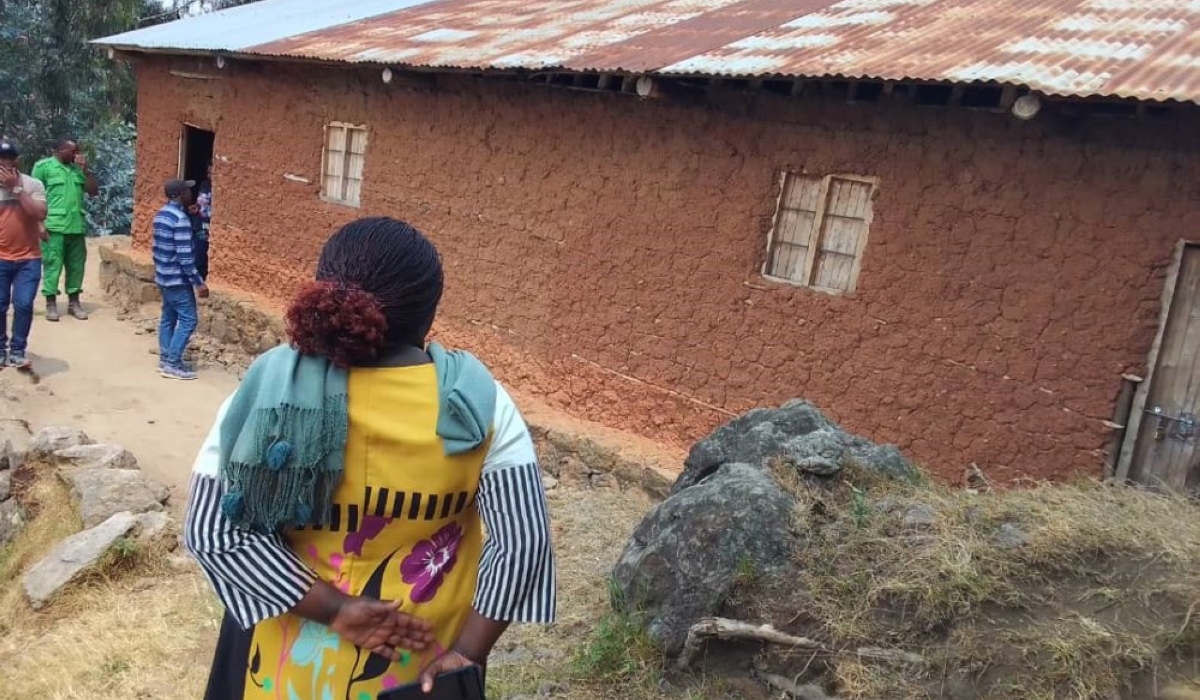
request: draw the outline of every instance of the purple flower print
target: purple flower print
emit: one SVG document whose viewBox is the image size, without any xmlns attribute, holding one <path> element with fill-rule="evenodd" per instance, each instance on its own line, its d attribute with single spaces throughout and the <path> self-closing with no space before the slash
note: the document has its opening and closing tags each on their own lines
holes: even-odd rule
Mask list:
<svg viewBox="0 0 1200 700">
<path fill-rule="evenodd" d="M 415 603 L 424 603 L 433 599 L 444 580 L 445 575 L 452 570 L 456 562 L 456 554 L 463 536 L 462 526 L 455 522 L 451 522 L 434 534 L 430 540 L 419 541 L 414 547 L 412 552 L 403 560 L 400 566 L 403 582 L 413 585 L 409 598 Z"/>
<path fill-rule="evenodd" d="M 372 540 L 380 534 L 386 525 L 390 523 L 391 519 L 367 514 L 363 519 L 359 529 L 345 536 L 343 546 L 343 551 L 348 554 L 362 555 L 362 551 L 366 542 Z"/>
</svg>

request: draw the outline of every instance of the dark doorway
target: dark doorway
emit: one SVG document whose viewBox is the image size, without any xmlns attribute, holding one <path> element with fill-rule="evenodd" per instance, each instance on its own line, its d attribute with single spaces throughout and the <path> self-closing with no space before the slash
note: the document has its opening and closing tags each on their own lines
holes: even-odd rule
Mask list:
<svg viewBox="0 0 1200 700">
<path fill-rule="evenodd" d="M 208 179 L 208 169 L 213 159 L 214 153 L 215 133 L 190 125 L 185 125 L 181 138 L 180 149 L 180 177 L 185 180 L 194 180 L 199 184 Z"/>
<path fill-rule="evenodd" d="M 198 185 L 192 190 L 193 201 L 197 203 L 196 207 L 190 210 L 193 233 L 193 247 L 197 272 L 203 279 L 207 279 L 209 274 L 209 242 L 211 203 L 211 191 L 204 187 L 209 178 L 208 171 L 213 161 L 215 136 L 214 132 L 185 124 L 180 140 L 179 174 L 183 180 L 195 181 Z M 200 196 L 207 190 L 208 197 Z"/>
</svg>

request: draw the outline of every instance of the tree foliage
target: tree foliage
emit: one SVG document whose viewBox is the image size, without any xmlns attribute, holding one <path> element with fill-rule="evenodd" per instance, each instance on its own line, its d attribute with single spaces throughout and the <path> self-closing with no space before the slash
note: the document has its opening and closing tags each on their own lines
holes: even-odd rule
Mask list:
<svg viewBox="0 0 1200 700">
<path fill-rule="evenodd" d="M 177 16 L 181 17 L 219 11 L 253 3 L 261 0 L 171 0 L 172 12 Z"/>
<path fill-rule="evenodd" d="M 57 139 L 70 138 L 79 139 L 101 184 L 101 194 L 92 201 L 89 212 L 93 231 L 100 233 L 124 233 L 129 231 L 132 203 L 134 124 L 136 116 L 136 90 L 129 67 L 111 60 L 87 42 L 93 39 L 137 28 L 151 18 L 158 21 L 175 18 L 153 0 L 0 0 L 0 131 L 22 147 L 27 170 L 35 159 L 48 155 Z"/>
<path fill-rule="evenodd" d="M 192 14 L 231 8 L 256 0 L 176 0 L 166 3 L 156 0 L 0 0 L 0 135 L 17 142 L 22 149 L 26 172 L 35 160 L 50 154 L 53 144 L 64 137 L 79 140 L 101 185 L 101 192 L 88 206 L 92 230 L 97 233 L 128 233 L 131 222 L 136 112 L 136 88 L 130 68 L 119 61 L 112 61 L 89 41 Z"/>
<path fill-rule="evenodd" d="M 0 133 L 21 145 L 26 171 L 37 158 L 48 156 L 56 140 L 75 137 L 81 144 L 102 184 L 100 196 L 92 201 L 89 212 L 93 230 L 98 233 L 128 233 L 131 209 L 136 91 L 131 71 L 89 44 L 90 40 L 177 17 L 155 0 L 0 0 Z"/>
</svg>

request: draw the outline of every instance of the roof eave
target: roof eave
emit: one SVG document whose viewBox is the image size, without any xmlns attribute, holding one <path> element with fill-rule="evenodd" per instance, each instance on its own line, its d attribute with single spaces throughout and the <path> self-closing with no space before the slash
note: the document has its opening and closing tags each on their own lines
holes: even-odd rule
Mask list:
<svg viewBox="0 0 1200 700">
<path fill-rule="evenodd" d="M 850 76 L 839 74 L 814 75 L 772 74 L 722 74 L 671 72 L 656 68 L 637 71 L 622 69 L 584 69 L 559 66 L 500 68 L 481 66 L 432 66 L 373 60 L 353 61 L 283 54 L 277 55 L 245 51 L 221 49 L 195 49 L 172 47 L 152 47 L 112 43 L 102 39 L 89 42 L 99 47 L 106 48 L 118 54 L 142 54 L 162 56 L 223 57 L 255 62 L 313 64 L 349 68 L 395 68 L 421 73 L 511 75 L 551 73 L 626 75 L 644 75 L 664 79 L 735 80 L 770 81 L 785 80 L 845 80 L 916 83 L 949 85 L 1010 87 L 1035 93 L 1048 99 L 1069 100 L 1128 100 L 1153 105 L 1171 105 L 1200 106 L 1200 102 L 1175 98 L 1158 99 L 1146 97 L 1096 94 L 1073 94 L 1054 91 L 1029 83 L 993 80 L 966 81 L 936 80 L 871 76 Z"/>
</svg>

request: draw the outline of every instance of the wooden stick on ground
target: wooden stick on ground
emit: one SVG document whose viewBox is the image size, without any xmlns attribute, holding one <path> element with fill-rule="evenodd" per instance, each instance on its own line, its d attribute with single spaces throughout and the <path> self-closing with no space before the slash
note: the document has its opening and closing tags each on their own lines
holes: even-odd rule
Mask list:
<svg viewBox="0 0 1200 700">
<path fill-rule="evenodd" d="M 897 664 L 924 664 L 924 657 L 914 653 L 898 650 L 865 647 L 854 650 L 836 650 L 814 640 L 781 632 L 769 625 L 755 625 L 742 621 L 716 617 L 702 618 L 690 630 L 677 663 L 679 669 L 689 669 L 695 662 L 696 658 L 710 639 L 730 641 L 752 641 L 810 650 L 829 655 L 853 655 L 865 660 Z"/>
</svg>

